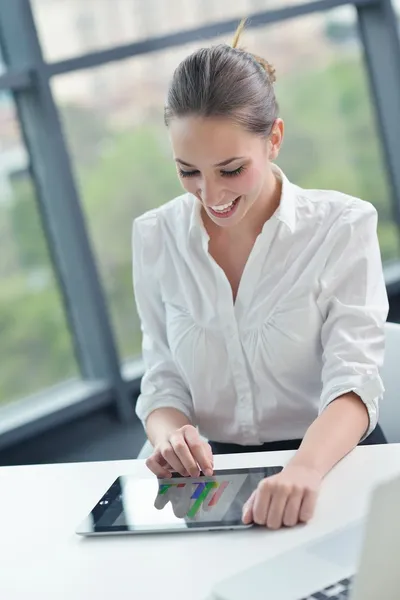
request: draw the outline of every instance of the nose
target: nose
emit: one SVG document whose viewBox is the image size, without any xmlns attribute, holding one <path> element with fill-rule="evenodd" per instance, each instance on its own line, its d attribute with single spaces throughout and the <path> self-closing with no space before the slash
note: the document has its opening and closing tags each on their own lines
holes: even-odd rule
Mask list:
<svg viewBox="0 0 400 600">
<path fill-rule="evenodd" d="M 200 186 L 198 193 L 199 197 L 204 205 L 209 206 L 214 206 L 223 203 L 224 192 L 216 182 L 208 180 L 203 179 Z"/>
</svg>

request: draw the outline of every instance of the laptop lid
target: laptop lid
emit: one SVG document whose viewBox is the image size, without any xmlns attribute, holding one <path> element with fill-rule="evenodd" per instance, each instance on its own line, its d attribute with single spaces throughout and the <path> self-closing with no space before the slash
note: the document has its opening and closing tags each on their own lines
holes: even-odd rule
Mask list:
<svg viewBox="0 0 400 600">
<path fill-rule="evenodd" d="M 385 600 L 400 600 L 400 569 L 399 565 L 400 547 L 400 476 L 381 484 L 377 487 L 372 495 L 365 532 L 363 548 L 361 552 L 360 562 L 354 584 L 351 600 L 376 600 L 381 598 Z"/>
</svg>

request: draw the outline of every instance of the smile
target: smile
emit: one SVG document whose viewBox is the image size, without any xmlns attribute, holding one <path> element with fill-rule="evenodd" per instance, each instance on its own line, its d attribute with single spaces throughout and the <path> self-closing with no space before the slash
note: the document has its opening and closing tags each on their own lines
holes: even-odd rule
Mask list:
<svg viewBox="0 0 400 600">
<path fill-rule="evenodd" d="M 220 205 L 212 207 L 208 207 L 210 212 L 217 217 L 221 218 L 226 218 L 232 215 L 235 211 L 241 197 L 241 195 L 231 202 L 227 204 Z"/>
</svg>

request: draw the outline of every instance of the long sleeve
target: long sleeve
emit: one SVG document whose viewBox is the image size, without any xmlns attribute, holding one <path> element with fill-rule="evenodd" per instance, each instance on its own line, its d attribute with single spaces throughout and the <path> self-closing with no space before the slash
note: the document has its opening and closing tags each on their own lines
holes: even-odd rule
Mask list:
<svg viewBox="0 0 400 600">
<path fill-rule="evenodd" d="M 193 404 L 187 387 L 177 370 L 169 348 L 166 330 L 165 311 L 160 292 L 158 273 L 159 256 L 162 251 L 162 240 L 158 229 L 157 216 L 153 213 L 149 213 L 134 221 L 132 239 L 133 261 L 133 282 L 135 298 L 143 336 L 142 349 L 145 371 L 141 384 L 141 392 L 136 405 L 136 412 L 143 425 L 150 413 L 156 409 L 169 407 L 178 409 L 188 417 L 193 423 Z"/>
<path fill-rule="evenodd" d="M 333 246 L 321 278 L 321 290 L 318 302 L 324 321 L 321 333 L 323 351 L 322 390 L 320 412 L 324 410 L 329 403 L 345 393 L 354 392 L 361 397 L 367 408 L 370 422 L 365 437 L 375 428 L 378 420 L 379 403 L 384 390 L 379 372 L 384 356 L 384 327 L 388 312 L 388 303 L 376 230 L 377 224 L 377 213 L 371 204 L 355 200 L 343 214 L 335 232 L 332 232 Z"/>
</svg>

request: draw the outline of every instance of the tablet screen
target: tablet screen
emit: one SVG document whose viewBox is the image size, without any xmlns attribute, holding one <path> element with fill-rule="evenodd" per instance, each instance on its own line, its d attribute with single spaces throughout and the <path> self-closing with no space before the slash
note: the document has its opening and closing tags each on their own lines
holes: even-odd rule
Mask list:
<svg viewBox="0 0 400 600">
<path fill-rule="evenodd" d="M 283 467 L 265 467 L 259 468 L 221 470 L 215 471 L 212 477 L 201 476 L 187 478 L 174 474 L 171 479 L 139 478 L 132 476 L 122 476 L 117 478 L 92 511 L 76 533 L 89 535 L 104 533 L 182 531 L 182 530 L 242 526 L 242 507 L 260 481 L 264 478 L 280 472 Z"/>
</svg>

